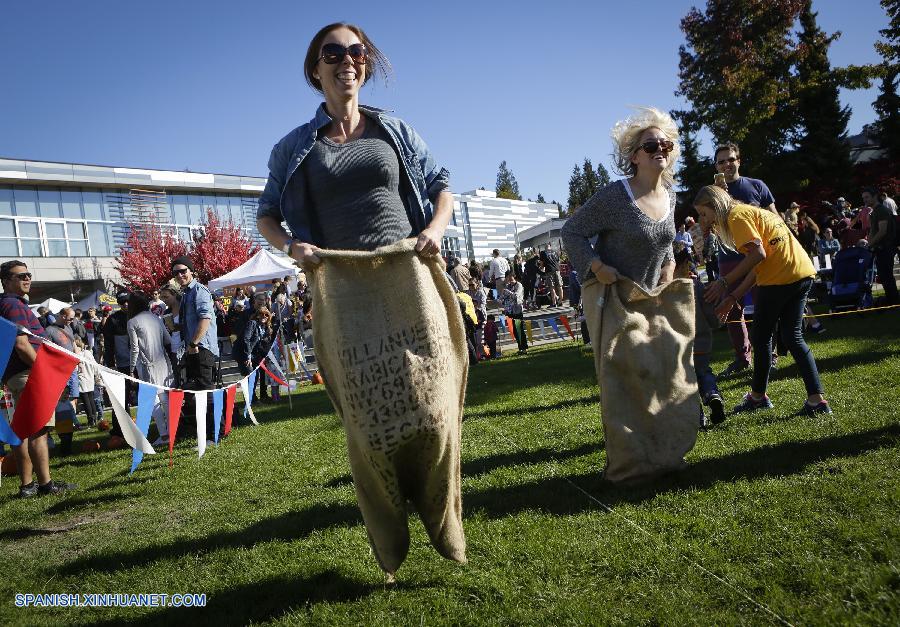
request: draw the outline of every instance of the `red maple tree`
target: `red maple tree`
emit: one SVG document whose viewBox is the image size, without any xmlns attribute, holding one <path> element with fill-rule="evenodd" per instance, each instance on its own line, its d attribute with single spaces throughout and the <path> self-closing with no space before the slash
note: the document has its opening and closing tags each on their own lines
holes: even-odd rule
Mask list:
<svg viewBox="0 0 900 627">
<path fill-rule="evenodd" d="M 194 266 L 194 274 L 199 281 L 204 284 L 238 267 L 259 251 L 259 247 L 231 221 L 222 222 L 211 208 L 207 208 L 205 220 L 200 229 L 194 232 L 190 245 L 179 238 L 174 231 L 152 222 L 144 224 L 130 224 L 128 236 L 115 265 L 126 288 L 150 293 L 165 284 L 171 278 L 170 265 L 173 258 L 182 255 L 188 255 Z"/>
<path fill-rule="evenodd" d="M 202 229 L 194 232 L 192 245 L 189 254 L 194 266 L 194 274 L 201 283 L 206 284 L 211 280 L 219 277 L 237 268 L 261 249 L 230 220 L 223 222 L 209 206 L 206 210 L 205 224 Z"/>
<path fill-rule="evenodd" d="M 188 254 L 188 244 L 179 238 L 172 230 L 164 229 L 158 224 L 152 222 L 147 224 L 130 224 L 126 241 L 116 261 L 116 267 L 126 288 L 151 293 L 165 284 L 171 276 L 170 265 L 172 259 L 178 256 Z"/>
</svg>

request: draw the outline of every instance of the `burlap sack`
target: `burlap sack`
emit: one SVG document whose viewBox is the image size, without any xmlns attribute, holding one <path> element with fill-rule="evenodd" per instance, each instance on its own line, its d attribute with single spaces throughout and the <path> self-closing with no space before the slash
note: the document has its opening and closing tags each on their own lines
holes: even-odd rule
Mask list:
<svg viewBox="0 0 900 627">
<path fill-rule="evenodd" d="M 466 562 L 460 487 L 460 434 L 468 365 L 466 338 L 458 302 L 438 256 L 424 258 L 414 251 L 415 240 L 405 240 L 372 252 L 348 251 L 321 251 L 322 263 L 309 274 L 313 298 L 313 326 L 317 358 L 328 393 L 345 427 L 350 464 L 358 501 L 375 555 L 384 572 L 394 573 L 408 553 L 407 500 L 416 508 L 435 548 L 442 556 L 460 562 Z"/>
<path fill-rule="evenodd" d="M 690 280 L 678 279 L 649 293 L 630 280 L 623 278 L 607 288 L 594 279 L 584 282 L 583 289 L 584 309 L 593 346 L 596 368 L 601 394 L 601 413 L 607 457 L 604 477 L 613 482 L 645 480 L 686 466 L 684 456 L 695 443 L 702 413 L 692 359 L 695 319 L 693 286 Z"/>
</svg>

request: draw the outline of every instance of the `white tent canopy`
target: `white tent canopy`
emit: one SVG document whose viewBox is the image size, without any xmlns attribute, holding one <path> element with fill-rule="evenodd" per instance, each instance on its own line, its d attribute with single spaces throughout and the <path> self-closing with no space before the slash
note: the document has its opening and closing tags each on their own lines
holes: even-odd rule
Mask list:
<svg viewBox="0 0 900 627">
<path fill-rule="evenodd" d="M 40 303 L 30 305 L 31 309 L 35 310 L 42 306 L 46 307 L 51 313 L 56 314 L 62 309 L 70 306 L 70 303 L 65 302 L 52 298 L 48 298 L 48 299 Z"/>
<path fill-rule="evenodd" d="M 261 250 L 239 267 L 220 277 L 210 281 L 208 286 L 211 291 L 231 286 L 246 285 L 270 281 L 276 278 L 283 278 L 289 276 L 294 277 L 299 273 L 299 269 L 288 258 L 279 258 L 265 250 Z"/>
</svg>

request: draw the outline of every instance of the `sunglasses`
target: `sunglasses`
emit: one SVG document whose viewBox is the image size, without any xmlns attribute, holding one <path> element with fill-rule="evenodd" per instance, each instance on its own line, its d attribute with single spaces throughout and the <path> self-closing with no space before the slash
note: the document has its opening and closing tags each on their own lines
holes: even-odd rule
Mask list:
<svg viewBox="0 0 900 627">
<path fill-rule="evenodd" d="M 189 271 L 188 267 L 183 269 L 177 269 L 172 271 L 172 275 L 175 276 L 179 276 L 184 275 Z"/>
<path fill-rule="evenodd" d="M 336 64 L 341 62 L 344 58 L 348 54 L 355 63 L 366 64 L 368 52 L 365 45 L 360 43 L 350 45 L 349 47 L 345 47 L 339 44 L 333 43 L 323 45 L 320 60 L 322 60 L 327 64 Z"/>
<path fill-rule="evenodd" d="M 659 151 L 668 152 L 672 151 L 674 147 L 674 143 L 669 140 L 655 140 L 649 140 L 641 143 L 639 147 L 649 154 L 654 154 Z"/>
<path fill-rule="evenodd" d="M 13 274 L 12 273 L 11 278 L 16 278 L 20 280 L 21 281 L 31 280 L 33 275 L 29 272 L 24 272 L 22 273 Z"/>
<path fill-rule="evenodd" d="M 733 164 L 738 161 L 738 157 L 729 157 L 729 158 L 721 160 L 716 161 L 716 165 L 718 165 L 722 166 L 728 164 Z"/>
</svg>

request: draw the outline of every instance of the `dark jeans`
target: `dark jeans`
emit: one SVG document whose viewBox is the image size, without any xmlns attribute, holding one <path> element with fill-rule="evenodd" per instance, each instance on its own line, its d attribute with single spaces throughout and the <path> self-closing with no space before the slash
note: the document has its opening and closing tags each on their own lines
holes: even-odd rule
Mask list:
<svg viewBox="0 0 900 627">
<path fill-rule="evenodd" d="M 89 392 L 81 392 L 79 396 L 85 409 L 85 412 L 87 417 L 88 425 L 93 426 L 97 420 L 97 409 L 94 397 L 94 392 L 93 390 Z"/>
<path fill-rule="evenodd" d="M 896 250 L 894 246 L 880 248 L 875 250 L 875 259 L 876 269 L 879 279 L 885 290 L 885 304 L 891 305 L 900 303 L 900 298 L 898 298 L 898 290 L 893 273 L 894 263 L 894 257 Z"/>
<path fill-rule="evenodd" d="M 526 330 L 524 326 L 523 314 L 519 313 L 520 314 L 507 314 L 513 321 L 514 336 L 518 345 L 518 350 L 523 351 L 527 350 L 528 347 Z"/>
<path fill-rule="evenodd" d="M 809 347 L 804 340 L 802 332 L 802 318 L 805 309 L 806 299 L 813 280 L 808 278 L 788 285 L 759 286 L 757 290 L 756 303 L 751 333 L 753 352 L 753 368 L 752 391 L 759 394 L 766 392 L 771 361 L 773 332 L 777 324 L 782 340 L 795 361 L 803 379 L 808 395 L 819 394 L 823 392 L 814 358 Z"/>
<path fill-rule="evenodd" d="M 185 389 L 194 390 L 210 390 L 214 389 L 216 358 L 213 353 L 201 346 L 196 354 L 185 353 L 184 360 L 185 360 L 186 380 Z M 208 440 L 214 440 L 213 403 L 211 394 L 207 394 L 207 403 L 206 430 Z M 190 406 L 192 411 L 185 410 L 183 423 L 193 424 L 196 428 L 196 423 L 192 419 L 197 415 L 191 395 L 185 395 L 191 398 Z M 196 434 L 196 429 L 192 432 Z"/>
<path fill-rule="evenodd" d="M 713 394 L 720 394 L 719 390 L 716 383 L 716 379 L 710 367 L 710 353 L 694 354 L 694 366 L 698 384 L 698 389 L 703 403 L 708 406 L 709 397 Z"/>
</svg>

